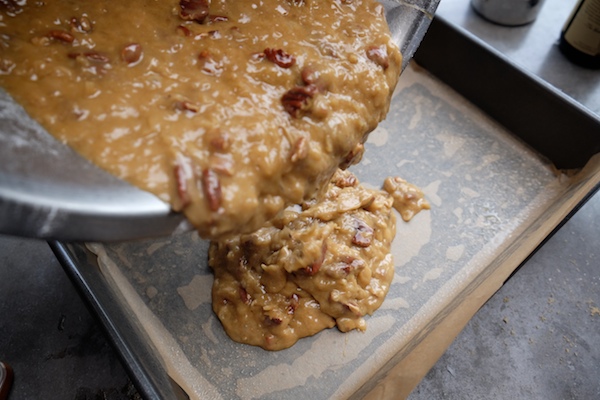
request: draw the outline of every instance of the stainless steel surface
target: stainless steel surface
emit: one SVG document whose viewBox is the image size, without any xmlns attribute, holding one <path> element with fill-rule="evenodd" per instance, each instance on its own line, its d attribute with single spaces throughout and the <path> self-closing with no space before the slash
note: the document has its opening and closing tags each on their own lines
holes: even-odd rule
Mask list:
<svg viewBox="0 0 600 400">
<path fill-rule="evenodd" d="M 39 238 L 60 238 L 64 240 L 97 240 L 108 241 L 157 235 L 166 235 L 187 228 L 185 220 L 179 215 L 172 213 L 168 205 L 149 193 L 140 190 L 120 180 L 92 165 L 69 148 L 53 138 L 0 88 L 0 180 L 0 233 Z"/>
<path fill-rule="evenodd" d="M 0 185 L 0 233 L 36 238 L 55 239 L 66 241 L 113 241 L 164 236 L 191 230 L 191 226 L 181 215 L 171 212 L 169 205 L 152 195 L 111 176 L 88 162 L 67 147 L 55 140 L 0 88 Z M 384 0 L 386 15 L 396 40 L 404 54 L 404 67 L 408 63 L 426 31 L 439 0 Z"/>
<path fill-rule="evenodd" d="M 527 24 L 535 20 L 545 0 L 472 0 L 471 3 L 475 10 L 483 17 L 493 22 L 509 26 L 515 26 Z"/>
<path fill-rule="evenodd" d="M 441 0 L 382 0 L 380 1 L 385 7 L 385 13 L 388 24 L 394 40 L 398 44 L 403 56 L 402 70 L 406 67 L 412 58 L 427 30 Z"/>
</svg>

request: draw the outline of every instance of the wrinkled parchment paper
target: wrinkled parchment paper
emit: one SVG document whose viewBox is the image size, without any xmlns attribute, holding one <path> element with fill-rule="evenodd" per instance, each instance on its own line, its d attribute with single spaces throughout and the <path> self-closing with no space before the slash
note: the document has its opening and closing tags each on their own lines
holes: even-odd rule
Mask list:
<svg viewBox="0 0 600 400">
<path fill-rule="evenodd" d="M 387 176 L 400 176 L 422 188 L 432 207 L 405 224 L 399 217 L 393 251 L 396 273 L 390 291 L 381 308 L 367 320 L 367 331 L 345 333 L 332 329 L 300 341 L 290 349 L 274 352 L 233 342 L 226 335 L 211 308 L 212 275 L 206 263 L 207 243 L 191 233 L 158 240 L 89 246 L 98 256 L 102 272 L 124 296 L 159 351 L 168 373 L 194 398 L 217 399 L 313 399 L 358 397 L 385 387 L 385 378 L 442 320 L 449 310 L 457 309 L 473 290 L 518 248 L 526 249 L 517 261 L 511 259 L 507 275 L 546 236 L 550 228 L 543 229 L 548 213 L 566 212 L 565 198 L 576 198 L 589 175 L 571 177 L 558 173 L 542 158 L 449 88 L 417 68 L 409 68 L 402 78 L 387 119 L 369 138 L 362 163 L 352 168 L 364 184 L 379 188 Z M 483 302 L 494 292 L 490 289 L 485 292 Z"/>
</svg>

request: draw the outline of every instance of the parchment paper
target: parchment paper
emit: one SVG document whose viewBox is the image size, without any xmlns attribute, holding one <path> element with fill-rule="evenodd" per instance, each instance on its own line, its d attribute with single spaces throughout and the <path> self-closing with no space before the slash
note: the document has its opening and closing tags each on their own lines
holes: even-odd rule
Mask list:
<svg viewBox="0 0 600 400">
<path fill-rule="evenodd" d="M 367 331 L 345 333 L 332 329 L 300 341 L 290 349 L 274 352 L 233 342 L 226 335 L 211 309 L 210 298 L 212 275 L 206 263 L 207 243 L 191 233 L 158 240 L 89 246 L 98 256 L 102 272 L 124 296 L 135 317 L 139 318 L 157 348 L 169 373 L 193 398 L 253 399 L 346 398 L 367 393 L 413 350 L 441 322 L 442 310 L 455 303 L 459 306 L 469 287 L 486 275 L 486 270 L 506 257 L 506 251 L 518 244 L 529 230 L 543 222 L 545 214 L 586 181 L 580 176 L 569 177 L 556 172 L 545 160 L 446 86 L 414 66 L 404 72 L 387 120 L 369 137 L 363 162 L 352 168 L 364 184 L 379 188 L 386 176 L 400 176 L 422 188 L 433 208 L 418 214 L 409 224 L 398 219 L 397 234 L 393 246 L 396 274 L 389 293 L 381 308 L 367 320 Z M 519 257 L 521 261 L 534 248 L 528 247 Z M 512 260 L 513 269 L 521 262 Z"/>
</svg>

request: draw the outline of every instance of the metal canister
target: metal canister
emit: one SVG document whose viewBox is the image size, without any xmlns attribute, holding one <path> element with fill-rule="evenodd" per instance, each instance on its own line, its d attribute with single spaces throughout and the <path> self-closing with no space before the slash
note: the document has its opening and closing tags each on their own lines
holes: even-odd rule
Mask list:
<svg viewBox="0 0 600 400">
<path fill-rule="evenodd" d="M 545 0 L 471 0 L 471 3 L 476 12 L 486 19 L 498 24 L 510 26 L 515 26 L 527 24 L 533 22 L 536 18 Z"/>
</svg>

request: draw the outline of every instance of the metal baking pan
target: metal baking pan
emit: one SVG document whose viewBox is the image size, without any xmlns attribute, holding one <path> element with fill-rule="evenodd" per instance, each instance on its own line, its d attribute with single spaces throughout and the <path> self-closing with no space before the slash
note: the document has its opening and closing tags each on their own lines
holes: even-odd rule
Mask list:
<svg viewBox="0 0 600 400">
<path fill-rule="evenodd" d="M 354 168 L 360 179 L 374 185 L 388 175 L 399 174 L 423 188 L 433 206 L 431 212 L 419 214 L 412 223 L 399 225 L 393 250 L 398 274 L 383 306 L 368 322 L 367 332 L 342 334 L 331 330 L 300 341 L 290 349 L 274 353 L 231 342 L 223 333 L 210 309 L 210 272 L 205 264 L 207 243 L 187 234 L 159 240 L 99 245 L 90 248 L 78 243 L 50 242 L 53 251 L 106 330 L 141 394 L 147 398 L 177 399 L 201 395 L 205 398 L 392 398 L 408 393 L 421 377 L 412 363 L 417 352 L 423 364 L 432 363 L 475 311 L 529 255 L 600 186 L 600 119 L 549 85 L 525 71 L 464 30 L 436 16 L 415 58 L 421 68 L 409 68 L 403 77 L 387 120 L 370 137 L 363 162 Z M 192 288 L 202 299 L 184 305 L 180 291 Z M 438 346 L 431 346 L 430 337 L 444 337 Z M 575 169 L 566 173 L 556 168 Z"/>
<path fill-rule="evenodd" d="M 600 152 L 600 126 L 598 122 L 598 116 L 543 80 L 506 59 L 503 55 L 475 37 L 456 34 L 456 27 L 441 18 L 437 18 L 431 27 L 415 59 L 418 63 L 452 87 L 540 153 L 552 161 L 557 168 L 562 169 L 582 168 L 594 154 Z"/>
</svg>

